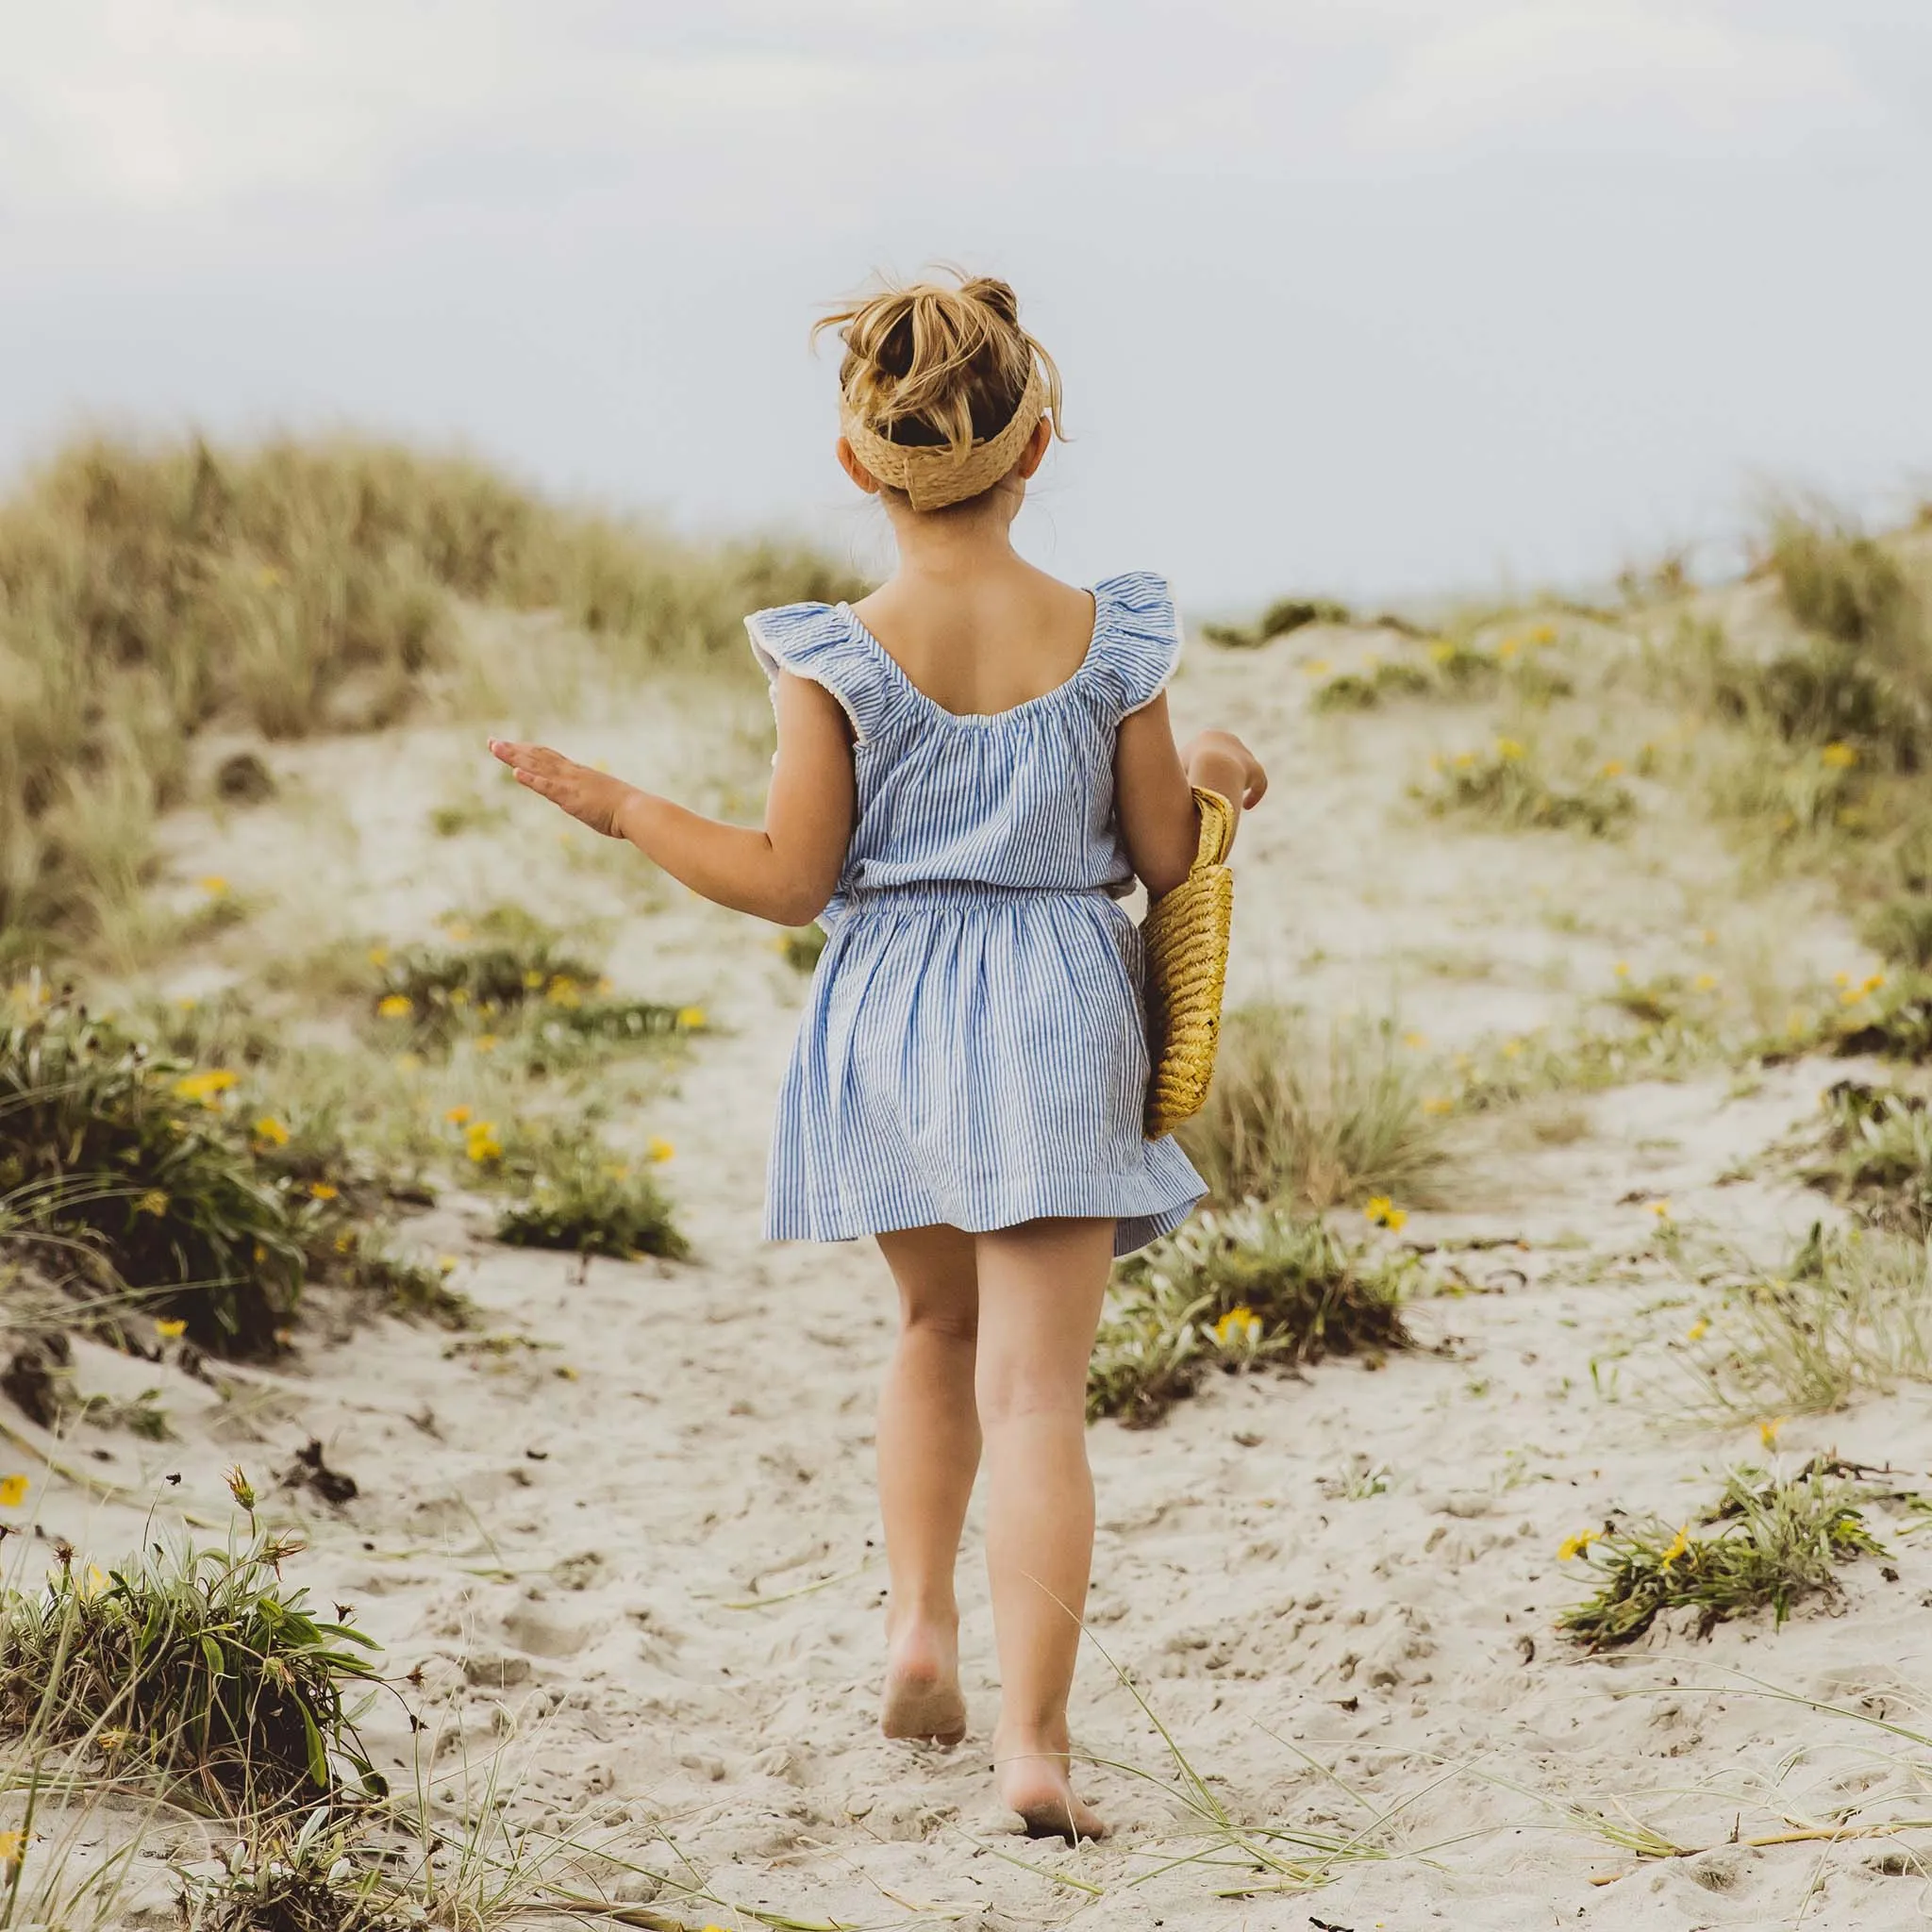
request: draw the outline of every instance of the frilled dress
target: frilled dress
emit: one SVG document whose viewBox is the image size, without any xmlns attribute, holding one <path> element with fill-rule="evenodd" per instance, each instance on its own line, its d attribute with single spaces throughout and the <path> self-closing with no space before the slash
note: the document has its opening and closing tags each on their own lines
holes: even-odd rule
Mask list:
<svg viewBox="0 0 1932 1932">
<path fill-rule="evenodd" d="M 1175 666 L 1182 641 L 1173 595 L 1160 576 L 1135 572 L 1096 584 L 1092 642 L 1075 675 L 1045 695 L 998 714 L 955 715 L 923 695 L 847 605 L 797 604 L 747 618 L 753 647 L 769 676 L 786 670 L 823 686 L 846 711 L 854 734 L 857 817 L 777 1109 L 768 1167 L 766 1238 L 833 1241 L 941 1223 L 978 1233 L 1049 1216 L 1113 1218 L 1116 1254 L 1130 1252 L 1185 1221 L 1205 1189 L 1173 1139 L 1145 1140 L 1141 1125 L 1149 1064 L 1143 1025 L 1140 932 L 1118 903 L 1134 880 L 1115 815 L 1113 760 L 1119 722 L 1158 696 Z"/>
</svg>

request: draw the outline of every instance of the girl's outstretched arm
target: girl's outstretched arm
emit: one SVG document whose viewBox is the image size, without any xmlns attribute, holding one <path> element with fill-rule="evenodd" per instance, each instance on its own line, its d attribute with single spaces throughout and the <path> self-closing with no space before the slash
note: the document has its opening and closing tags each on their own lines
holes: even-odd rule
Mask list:
<svg viewBox="0 0 1932 1932">
<path fill-rule="evenodd" d="M 1259 802 L 1267 788 L 1266 771 L 1240 739 L 1222 730 L 1198 733 L 1184 749 L 1175 746 L 1165 693 L 1120 721 L 1115 756 L 1116 808 L 1122 833 L 1134 869 L 1154 900 L 1185 879 L 1199 850 L 1199 819 L 1191 796 L 1194 786 L 1220 793 L 1232 804 L 1237 828 L 1241 810 Z"/>
<path fill-rule="evenodd" d="M 515 773 L 516 778 L 602 835 L 626 839 L 678 880 L 713 902 L 784 924 L 805 924 L 822 913 L 836 887 L 854 823 L 856 797 L 850 727 L 837 701 L 822 688 L 786 671 L 774 687 L 779 742 L 761 831 L 713 821 L 540 745 L 491 739 L 489 750 Z"/>
</svg>

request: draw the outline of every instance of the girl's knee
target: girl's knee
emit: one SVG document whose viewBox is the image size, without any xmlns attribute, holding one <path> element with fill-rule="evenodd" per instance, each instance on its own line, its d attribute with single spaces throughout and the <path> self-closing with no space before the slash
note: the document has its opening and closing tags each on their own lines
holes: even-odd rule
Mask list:
<svg viewBox="0 0 1932 1932">
<path fill-rule="evenodd" d="M 982 1359 L 975 1380 L 975 1401 L 983 1429 L 991 1430 L 1012 1424 L 1055 1420 L 1085 1425 L 1085 1376 L 1057 1373 L 1036 1362 L 988 1363 Z"/>
<path fill-rule="evenodd" d="M 978 1327 L 977 1307 L 957 1304 L 924 1304 L 908 1301 L 902 1305 L 901 1334 L 970 1347 L 976 1345 Z"/>
</svg>

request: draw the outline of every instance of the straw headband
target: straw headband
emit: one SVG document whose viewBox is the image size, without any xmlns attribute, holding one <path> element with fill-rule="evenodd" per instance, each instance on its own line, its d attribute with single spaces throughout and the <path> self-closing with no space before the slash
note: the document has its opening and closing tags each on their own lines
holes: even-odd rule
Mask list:
<svg viewBox="0 0 1932 1932">
<path fill-rule="evenodd" d="M 879 482 L 905 491 L 915 510 L 934 509 L 962 501 L 991 488 L 1012 469 L 1045 410 L 1047 391 L 1043 375 L 1036 363 L 1010 420 L 993 436 L 974 441 L 966 450 L 957 451 L 944 445 L 911 445 L 895 442 L 860 422 L 841 395 L 841 417 L 842 431 L 864 468 Z"/>
</svg>

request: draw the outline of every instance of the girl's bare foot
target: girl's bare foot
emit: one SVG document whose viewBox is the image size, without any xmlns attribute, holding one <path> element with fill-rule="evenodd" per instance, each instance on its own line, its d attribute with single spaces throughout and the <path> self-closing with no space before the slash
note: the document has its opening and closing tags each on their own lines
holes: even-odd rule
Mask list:
<svg viewBox="0 0 1932 1932">
<path fill-rule="evenodd" d="M 1093 1809 L 1075 1796 L 1071 1786 L 1068 1750 L 1048 1748 L 1044 1740 L 1035 1740 L 1033 1749 L 996 1740 L 994 1766 L 1002 1800 L 1022 1818 L 1027 1836 L 1037 1838 L 1059 1837 L 1071 1844 L 1084 1839 L 1099 1840 L 1108 1835 L 1108 1828 Z"/>
<path fill-rule="evenodd" d="M 928 1740 L 943 1745 L 957 1744 L 964 1738 L 967 1725 L 966 1704 L 958 1679 L 957 1635 L 929 1626 L 908 1624 L 891 1636 L 880 1723 L 883 1733 L 890 1738 Z"/>
</svg>

